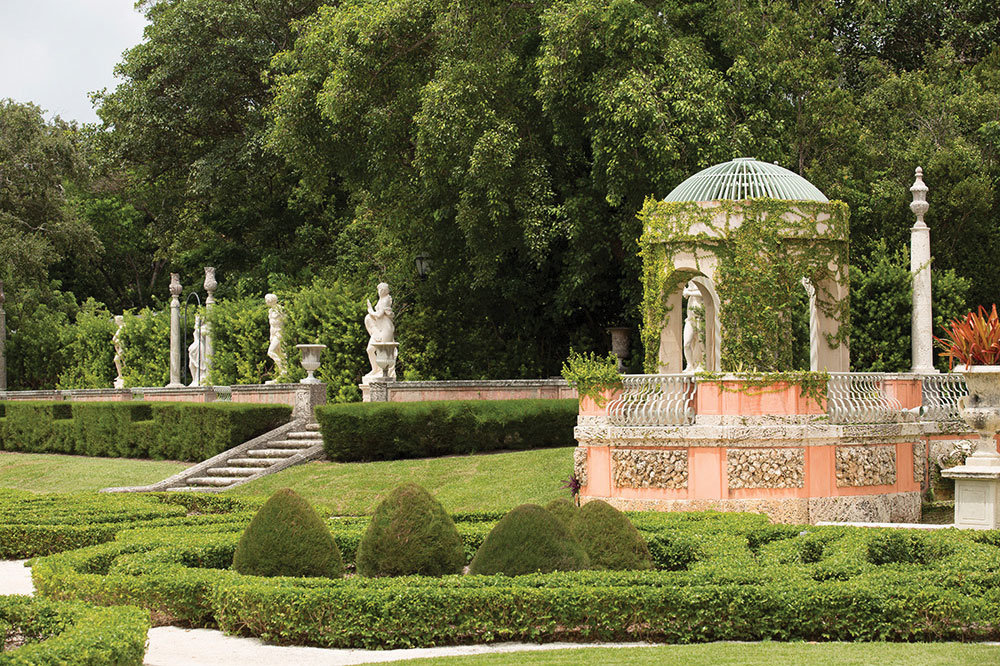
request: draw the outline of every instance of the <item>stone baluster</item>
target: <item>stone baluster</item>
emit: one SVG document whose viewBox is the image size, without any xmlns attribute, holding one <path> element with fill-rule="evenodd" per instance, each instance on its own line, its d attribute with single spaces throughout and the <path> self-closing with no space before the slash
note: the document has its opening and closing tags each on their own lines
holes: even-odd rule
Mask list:
<svg viewBox="0 0 1000 666">
<path fill-rule="evenodd" d="M 170 307 L 170 380 L 167 388 L 176 388 L 183 387 L 181 380 L 182 343 L 181 338 L 180 307 L 179 297 L 182 291 L 182 287 L 177 273 L 171 273 L 170 292 L 171 296 Z"/>
<path fill-rule="evenodd" d="M 921 374 L 936 373 L 933 362 L 933 324 L 932 315 L 931 256 L 929 228 L 924 221 L 924 216 L 930 207 L 926 200 L 928 188 L 924 182 L 922 168 L 917 166 L 915 173 L 915 182 L 910 188 L 913 198 L 910 207 L 918 220 L 911 230 L 911 272 L 913 285 L 912 298 L 911 330 L 912 350 L 912 372 Z"/>
</svg>

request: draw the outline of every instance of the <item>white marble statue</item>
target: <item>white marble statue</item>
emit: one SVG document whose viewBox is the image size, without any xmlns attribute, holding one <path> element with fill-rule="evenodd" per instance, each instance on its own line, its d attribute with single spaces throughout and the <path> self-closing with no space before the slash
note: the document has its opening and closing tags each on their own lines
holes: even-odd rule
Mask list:
<svg viewBox="0 0 1000 666">
<path fill-rule="evenodd" d="M 682 295 L 687 299 L 687 310 L 683 330 L 683 348 L 685 364 L 685 372 L 693 373 L 703 371 L 705 366 L 704 321 L 704 308 L 700 291 L 693 282 L 689 282 Z"/>
<path fill-rule="evenodd" d="M 112 342 L 114 349 L 114 356 L 113 361 L 117 371 L 117 376 L 114 381 L 114 389 L 123 389 L 124 385 L 122 356 L 123 348 L 121 340 L 121 335 L 124 328 L 124 318 L 121 314 L 114 316 L 114 322 L 117 328 L 112 338 Z"/>
<path fill-rule="evenodd" d="M 205 331 L 201 316 L 197 314 L 195 321 L 193 337 L 193 341 L 188 347 L 188 364 L 189 370 L 192 380 L 189 386 L 193 387 L 202 386 L 207 384 L 207 372 L 206 361 L 204 353 L 204 341 Z"/>
<path fill-rule="evenodd" d="M 810 360 L 810 371 L 816 372 L 820 370 L 819 365 L 819 351 L 820 335 L 819 316 L 816 299 L 816 288 L 808 277 L 802 277 L 801 282 L 808 295 L 810 317 L 809 322 Z"/>
<path fill-rule="evenodd" d="M 269 344 L 266 355 L 274 362 L 274 378 L 280 377 L 286 373 L 286 359 L 282 350 L 283 330 L 285 319 L 283 308 L 279 305 L 277 295 L 269 293 L 265 295 L 265 302 L 268 307 L 269 335 Z M 277 379 L 271 379 L 264 383 L 269 384 L 275 384 Z"/>
<path fill-rule="evenodd" d="M 394 325 L 392 307 L 392 299 L 389 293 L 389 286 L 385 282 L 378 284 L 377 290 L 379 297 L 374 309 L 369 299 L 367 303 L 368 312 L 364 321 L 365 326 L 370 335 L 370 339 L 366 350 L 368 354 L 371 366 L 371 371 L 363 377 L 363 383 L 368 383 L 377 377 L 382 377 L 382 371 L 377 364 L 374 343 L 385 342 L 394 342 Z M 392 363 L 385 370 L 386 377 L 392 379 L 396 378 L 395 367 L 396 360 L 394 356 Z"/>
</svg>

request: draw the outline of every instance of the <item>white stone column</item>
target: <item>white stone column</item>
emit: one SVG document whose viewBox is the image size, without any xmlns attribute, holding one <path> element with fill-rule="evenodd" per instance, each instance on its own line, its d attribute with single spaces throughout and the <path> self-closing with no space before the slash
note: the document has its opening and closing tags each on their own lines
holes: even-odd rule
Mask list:
<svg viewBox="0 0 1000 666">
<path fill-rule="evenodd" d="M 4 307 L 5 297 L 3 290 L 3 282 L 0 280 L 0 391 L 6 391 L 7 385 L 5 351 L 6 328 Z"/>
<path fill-rule="evenodd" d="M 214 267 L 204 267 L 205 273 L 204 287 L 207 293 L 205 304 L 206 312 L 202 343 L 202 353 L 204 373 L 201 381 L 201 385 L 207 385 L 211 374 L 214 353 L 213 336 L 210 314 L 215 302 L 214 295 L 217 285 Z"/>
<path fill-rule="evenodd" d="M 176 388 L 183 387 L 181 380 L 181 363 L 182 349 L 180 315 L 180 305 L 179 298 L 182 288 L 179 278 L 179 274 L 171 273 L 170 292 L 171 296 L 170 307 L 170 379 L 167 388 Z"/>
<path fill-rule="evenodd" d="M 936 373 L 933 362 L 933 334 L 931 272 L 931 257 L 929 227 L 924 223 L 924 217 L 929 207 L 926 198 L 928 188 L 923 181 L 922 167 L 917 167 L 915 173 L 916 180 L 910 189 L 913 197 L 910 207 L 918 220 L 911 230 L 911 241 L 910 254 L 911 260 L 912 294 L 911 334 L 912 344 L 912 372 L 921 374 Z"/>
</svg>

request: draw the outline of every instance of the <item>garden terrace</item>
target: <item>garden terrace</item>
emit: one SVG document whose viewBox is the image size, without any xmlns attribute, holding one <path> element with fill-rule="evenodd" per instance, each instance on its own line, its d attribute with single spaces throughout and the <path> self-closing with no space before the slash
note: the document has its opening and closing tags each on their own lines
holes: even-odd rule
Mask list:
<svg viewBox="0 0 1000 666">
<path fill-rule="evenodd" d="M 606 384 L 601 395 L 581 397 L 576 435 L 575 470 L 584 500 L 603 499 L 622 509 L 762 511 L 782 523 L 814 523 L 822 521 L 919 522 L 922 491 L 928 487 L 928 459 L 936 459 L 935 452 L 960 440 L 978 437 L 959 418 L 958 399 L 967 393 L 959 375 L 794 372 L 725 374 L 624 375 L 619 388 Z"/>
</svg>

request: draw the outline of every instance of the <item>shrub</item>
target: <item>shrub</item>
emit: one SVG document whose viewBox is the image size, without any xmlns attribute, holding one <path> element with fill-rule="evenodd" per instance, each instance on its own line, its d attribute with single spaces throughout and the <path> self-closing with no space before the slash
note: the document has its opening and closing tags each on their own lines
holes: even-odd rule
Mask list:
<svg viewBox="0 0 1000 666">
<path fill-rule="evenodd" d="M 880 565 L 895 563 L 926 563 L 928 556 L 926 544 L 919 535 L 906 533 L 896 530 L 880 533 L 876 533 L 866 543 L 867 559 L 871 564 Z"/>
<path fill-rule="evenodd" d="M 357 572 L 365 576 L 395 576 L 415 574 L 435 576 L 460 572 L 465 562 L 462 541 L 453 521 L 440 504 L 425 489 L 409 482 L 396 488 L 378 506 L 358 548 Z"/>
<path fill-rule="evenodd" d="M 588 556 L 560 520 L 540 506 L 533 504 L 524 504 L 510 511 L 494 528 L 488 535 L 470 565 L 470 573 L 487 575 L 501 573 L 510 576 L 515 576 L 535 572 L 569 571 L 588 568 L 589 564 Z"/>
<path fill-rule="evenodd" d="M 572 525 L 571 532 L 587 553 L 592 567 L 611 570 L 643 570 L 653 568 L 650 552 L 645 540 L 625 515 L 604 501 L 594 500 L 583 505 Z"/>
<path fill-rule="evenodd" d="M 317 277 L 312 284 L 293 292 L 277 291 L 287 316 L 283 336 L 283 344 L 288 364 L 288 381 L 297 381 L 306 375 L 301 367 L 299 351 L 295 344 L 326 344 L 317 377 L 328 385 L 328 399 L 332 402 L 350 402 L 360 400 L 359 384 L 363 373 L 367 371 L 368 365 L 365 349 L 368 339 L 363 324 L 365 313 L 365 295 L 343 283 L 326 284 Z"/>
<path fill-rule="evenodd" d="M 214 352 L 210 380 L 214 385 L 259 384 L 274 373 L 268 371 L 273 362 L 267 357 L 270 335 L 267 306 L 261 296 L 237 299 L 219 299 L 207 317 L 213 332 Z"/>
<path fill-rule="evenodd" d="M 544 508 L 559 519 L 568 530 L 572 531 L 572 525 L 579 515 L 579 509 L 574 502 L 564 498 L 561 498 L 550 501 Z"/>
<path fill-rule="evenodd" d="M 577 400 L 525 400 L 471 401 L 433 401 L 409 403 L 361 403 L 321 406 L 315 411 L 322 430 L 325 450 L 330 459 L 341 462 L 388 460 L 461 454 L 507 449 L 521 450 L 575 445 L 573 434 L 577 412 Z"/>
<path fill-rule="evenodd" d="M 242 574 L 266 576 L 323 576 L 333 578 L 342 577 L 344 569 L 341 555 L 328 528 L 310 504 L 290 489 L 282 489 L 275 492 L 256 514 L 240 539 L 233 557 L 233 568 Z"/>
<path fill-rule="evenodd" d="M 145 653 L 146 639 L 150 624 L 149 613 L 130 606 L 98 607 L 19 596 L 0 597 L 0 652 L 9 633 L 21 636 L 26 642 L 22 646 L 0 654 L 0 663 L 42 666 L 62 664 L 74 664 L 99 666 L 141 664 Z"/>
<path fill-rule="evenodd" d="M 64 366 L 58 380 L 57 387 L 61 389 L 104 388 L 112 386 L 116 373 L 116 369 L 113 362 L 114 352 L 112 342 L 115 326 L 111 313 L 101 304 L 92 299 L 88 299 L 76 316 L 75 323 L 63 330 L 63 354 Z"/>
<path fill-rule="evenodd" d="M 292 409 L 285 405 L 217 403 L 200 404 L 156 402 L 78 402 L 10 401 L 3 404 L 6 418 L 0 419 L 0 448 L 13 451 L 72 453 L 94 456 L 170 459 L 192 461 L 204 460 L 287 422 Z"/>
<path fill-rule="evenodd" d="M 169 381 L 169 311 L 159 311 L 146 308 L 136 313 L 124 312 L 124 327 L 121 335 L 123 375 L 126 387 L 146 387 L 163 386 Z M 192 339 L 189 331 L 188 339 Z"/>
</svg>

